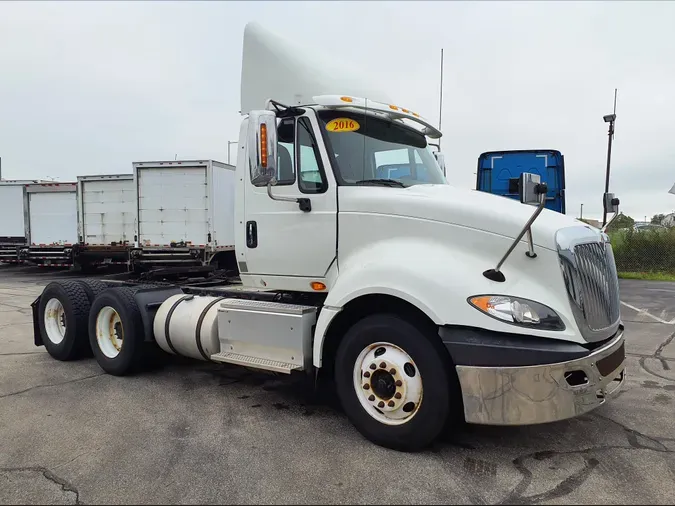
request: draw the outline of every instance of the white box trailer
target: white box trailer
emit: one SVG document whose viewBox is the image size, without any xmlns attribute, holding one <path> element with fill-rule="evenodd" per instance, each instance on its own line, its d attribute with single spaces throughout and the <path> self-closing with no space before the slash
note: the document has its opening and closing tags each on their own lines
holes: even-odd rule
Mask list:
<svg viewBox="0 0 675 506">
<path fill-rule="evenodd" d="M 215 259 L 224 259 L 226 252 L 234 252 L 234 213 L 235 167 L 213 160 L 191 160 L 183 161 L 133 162 L 133 170 L 136 210 L 135 248 L 132 252 L 132 262 L 134 266 L 207 265 Z"/>
<path fill-rule="evenodd" d="M 77 183 L 71 182 L 59 183 L 52 182 L 26 185 L 28 229 L 28 240 L 26 246 L 21 248 L 19 254 L 21 260 L 25 260 L 44 266 L 70 266 L 73 262 L 73 249 L 77 244 L 78 240 L 77 227 Z"/>
<path fill-rule="evenodd" d="M 79 241 L 74 262 L 84 268 L 97 265 L 118 264 L 128 264 L 129 250 L 134 241 L 135 227 L 135 198 L 133 174 L 127 174 L 77 176 L 77 190 L 78 232 Z"/>
<path fill-rule="evenodd" d="M 27 213 L 28 211 L 25 190 L 25 184 L 40 183 L 40 180 L 1 180 L 0 185 L 0 237 L 0 262 L 9 263 L 19 263 L 18 256 L 19 248 L 27 243 L 28 227 Z"/>
</svg>

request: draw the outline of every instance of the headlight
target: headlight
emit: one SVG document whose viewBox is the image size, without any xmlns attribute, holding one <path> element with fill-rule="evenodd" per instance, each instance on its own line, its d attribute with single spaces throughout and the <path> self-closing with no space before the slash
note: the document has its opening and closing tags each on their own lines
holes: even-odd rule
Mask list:
<svg viewBox="0 0 675 506">
<path fill-rule="evenodd" d="M 500 295 L 482 295 L 469 298 L 469 303 L 482 312 L 499 320 L 516 325 L 544 330 L 548 330 L 563 331 L 565 327 L 562 321 L 555 311 L 548 307 L 542 304 L 522 298 Z"/>
</svg>

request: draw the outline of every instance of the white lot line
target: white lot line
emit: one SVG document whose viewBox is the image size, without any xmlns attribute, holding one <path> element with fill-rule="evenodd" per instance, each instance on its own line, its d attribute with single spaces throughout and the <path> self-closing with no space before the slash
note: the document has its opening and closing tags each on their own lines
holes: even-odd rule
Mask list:
<svg viewBox="0 0 675 506">
<path fill-rule="evenodd" d="M 645 310 L 640 309 L 625 302 L 620 301 L 623 305 L 635 311 L 640 315 L 641 314 L 647 316 L 652 319 L 660 323 L 664 324 L 671 325 L 675 324 L 675 318 L 669 321 L 667 321 L 651 314 Z"/>
</svg>

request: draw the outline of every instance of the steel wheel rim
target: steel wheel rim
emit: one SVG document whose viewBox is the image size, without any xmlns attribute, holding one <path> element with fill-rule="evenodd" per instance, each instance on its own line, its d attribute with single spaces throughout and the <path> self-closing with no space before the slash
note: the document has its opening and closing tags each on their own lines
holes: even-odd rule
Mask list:
<svg viewBox="0 0 675 506">
<path fill-rule="evenodd" d="M 99 348 L 104 355 L 108 358 L 116 358 L 121 351 L 124 339 L 124 331 L 120 317 L 117 311 L 113 308 L 109 306 L 105 306 L 98 312 L 96 320 L 96 335 Z"/>
<path fill-rule="evenodd" d="M 56 298 L 52 298 L 47 303 L 45 307 L 44 318 L 44 324 L 47 337 L 51 343 L 58 345 L 64 340 L 66 331 L 66 321 L 64 308 L 60 301 Z"/>
<path fill-rule="evenodd" d="M 401 425 L 410 421 L 419 410 L 422 402 L 423 392 L 423 385 L 420 373 L 411 357 L 401 348 L 390 343 L 379 342 L 370 345 L 363 349 L 355 361 L 353 374 L 354 388 L 360 403 L 366 412 L 377 421 L 386 425 Z"/>
</svg>

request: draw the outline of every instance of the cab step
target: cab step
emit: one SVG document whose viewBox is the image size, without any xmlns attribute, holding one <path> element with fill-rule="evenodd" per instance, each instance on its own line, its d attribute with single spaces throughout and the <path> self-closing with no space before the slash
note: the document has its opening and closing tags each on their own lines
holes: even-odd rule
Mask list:
<svg viewBox="0 0 675 506">
<path fill-rule="evenodd" d="M 251 356 L 229 352 L 222 352 L 211 355 L 211 359 L 215 361 L 259 369 L 261 369 L 290 375 L 293 370 L 300 370 L 301 366 L 260 357 Z"/>
</svg>

